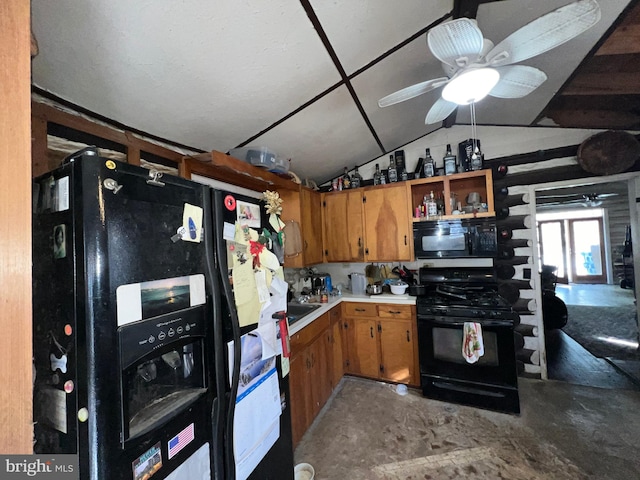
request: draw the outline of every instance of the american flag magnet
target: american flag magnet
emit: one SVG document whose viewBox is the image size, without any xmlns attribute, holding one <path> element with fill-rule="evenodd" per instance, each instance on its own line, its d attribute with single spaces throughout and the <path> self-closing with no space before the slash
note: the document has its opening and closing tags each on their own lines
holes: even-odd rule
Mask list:
<svg viewBox="0 0 640 480">
<path fill-rule="evenodd" d="M 194 439 L 194 424 L 192 423 L 184 429 L 177 435 L 172 438 L 168 441 L 168 459 L 170 459 L 176 455 Z"/>
</svg>

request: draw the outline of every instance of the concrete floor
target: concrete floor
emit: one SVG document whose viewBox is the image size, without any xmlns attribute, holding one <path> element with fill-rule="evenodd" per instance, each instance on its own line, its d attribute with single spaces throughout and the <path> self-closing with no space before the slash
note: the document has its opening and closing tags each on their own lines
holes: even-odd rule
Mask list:
<svg viewBox="0 0 640 480">
<path fill-rule="evenodd" d="M 315 480 L 444 479 L 584 479 L 640 479 L 640 391 L 608 390 L 553 381 L 519 379 L 522 414 L 518 416 L 498 413 L 426 399 L 418 390 L 409 389 L 409 395 L 398 396 L 393 385 L 346 376 L 295 451 L 296 463 L 307 462 L 315 466 Z"/>
</svg>

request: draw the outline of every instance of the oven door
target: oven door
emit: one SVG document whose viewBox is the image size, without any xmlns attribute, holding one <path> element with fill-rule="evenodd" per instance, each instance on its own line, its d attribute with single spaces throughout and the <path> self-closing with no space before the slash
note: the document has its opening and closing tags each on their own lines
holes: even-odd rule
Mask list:
<svg viewBox="0 0 640 480">
<path fill-rule="evenodd" d="M 513 323 L 508 321 L 477 319 L 469 319 L 454 317 L 418 315 L 418 336 L 420 367 L 421 375 L 429 375 L 489 385 L 517 386 L 517 377 L 513 331 Z M 468 363 L 462 353 L 464 321 L 476 321 L 481 325 L 484 348 L 484 354 L 476 363 Z"/>
<path fill-rule="evenodd" d="M 504 412 L 516 414 L 520 412 L 515 351 L 513 336 L 513 323 L 506 321 L 484 320 L 474 320 L 481 324 L 484 348 L 484 354 L 476 363 L 468 363 L 462 353 L 464 323 L 472 319 L 453 317 L 431 316 L 418 315 L 418 335 L 421 387 L 424 396 L 442 401 L 452 402 Z"/>
</svg>

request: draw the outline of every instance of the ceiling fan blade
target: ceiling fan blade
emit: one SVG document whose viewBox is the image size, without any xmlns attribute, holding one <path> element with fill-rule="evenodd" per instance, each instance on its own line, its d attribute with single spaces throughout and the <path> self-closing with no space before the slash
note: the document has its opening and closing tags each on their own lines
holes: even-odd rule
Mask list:
<svg viewBox="0 0 640 480">
<path fill-rule="evenodd" d="M 445 119 L 457 108 L 458 104 L 442 99 L 444 98 L 439 98 L 433 105 L 430 109 L 425 119 L 425 124 L 431 124 L 439 122 Z"/>
<path fill-rule="evenodd" d="M 476 61 L 482 52 L 483 44 L 483 36 L 475 21 L 467 18 L 461 18 L 443 23 L 431 29 L 427 35 L 427 43 L 429 48 L 435 57 L 445 64 L 452 66 L 462 67 Z"/>
<path fill-rule="evenodd" d="M 496 69 L 500 74 L 500 79 L 496 85 L 488 94 L 498 98 L 520 98 L 526 96 L 546 81 L 547 77 L 545 73 L 538 69 L 533 67 L 520 65 L 513 65 L 511 66 L 503 66 Z"/>
<path fill-rule="evenodd" d="M 540 17 L 514 32 L 493 48 L 486 58 L 489 64 L 496 66 L 516 63 L 541 54 L 566 42 L 582 33 L 600 21 L 601 13 L 598 3 L 594 0 L 580 0 L 553 11 Z"/>
<path fill-rule="evenodd" d="M 428 92 L 447 83 L 450 78 L 444 77 L 438 78 L 419 83 L 405 88 L 395 92 L 382 98 L 378 102 L 379 107 L 385 107 L 399 103 L 418 96 Z"/>
</svg>

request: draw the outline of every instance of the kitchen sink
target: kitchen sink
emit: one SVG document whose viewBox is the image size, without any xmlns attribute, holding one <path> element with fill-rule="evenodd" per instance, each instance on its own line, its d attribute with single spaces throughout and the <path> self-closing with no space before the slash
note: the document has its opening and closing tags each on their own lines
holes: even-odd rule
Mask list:
<svg viewBox="0 0 640 480">
<path fill-rule="evenodd" d="M 289 303 L 287 307 L 287 314 L 289 321 L 290 326 L 307 315 L 311 313 L 322 306 L 317 304 L 307 304 Z"/>
</svg>

